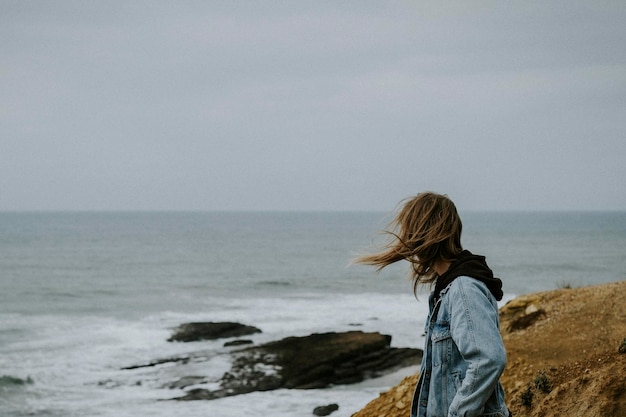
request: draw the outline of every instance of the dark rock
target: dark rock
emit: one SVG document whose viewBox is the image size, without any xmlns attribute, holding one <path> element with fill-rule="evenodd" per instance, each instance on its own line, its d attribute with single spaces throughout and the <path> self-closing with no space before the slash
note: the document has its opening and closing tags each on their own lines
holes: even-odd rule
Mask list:
<svg viewBox="0 0 626 417">
<path fill-rule="evenodd" d="M 192 357 L 184 356 L 182 357 L 174 357 L 154 360 L 146 364 L 141 364 L 133 365 L 121 368 L 123 370 L 131 370 L 150 367 L 154 367 L 159 365 L 171 363 L 179 363 L 184 364 L 188 363 Z"/>
<path fill-rule="evenodd" d="M 230 322 L 198 322 L 194 323 L 185 323 L 180 325 L 173 335 L 167 341 L 176 341 L 187 342 L 203 340 L 212 340 L 221 338 L 238 337 L 262 332 L 256 327 Z"/>
<path fill-rule="evenodd" d="M 328 405 L 316 407 L 313 411 L 313 414 L 317 416 L 327 416 L 336 411 L 340 408 L 337 404 L 330 404 Z"/>
<path fill-rule="evenodd" d="M 624 338 L 621 343 L 618 349 L 618 352 L 624 354 L 622 353 L 626 353 L 626 338 Z"/>
<path fill-rule="evenodd" d="M 213 399 L 256 391 L 264 391 L 282 388 L 311 389 L 327 387 L 331 385 L 356 383 L 370 377 L 375 377 L 399 368 L 419 364 L 423 353 L 420 349 L 390 348 L 391 337 L 377 333 L 364 333 L 359 330 L 341 333 L 314 334 L 304 337 L 291 337 L 259 346 L 248 348 L 232 353 L 233 363 L 230 371 L 224 374 L 220 382 L 220 389 L 213 391 L 199 389 L 190 391 L 178 400 Z"/>
<path fill-rule="evenodd" d="M 2 375 L 4 376 L 0 376 L 0 388 L 4 386 L 20 385 L 33 384 L 34 382 L 30 376 L 25 379 L 23 379 L 15 377 L 8 375 Z"/>
<path fill-rule="evenodd" d="M 238 339 L 228 342 L 224 343 L 223 347 L 239 346 L 244 345 L 253 344 L 253 342 L 252 340 L 244 339 Z"/>
</svg>

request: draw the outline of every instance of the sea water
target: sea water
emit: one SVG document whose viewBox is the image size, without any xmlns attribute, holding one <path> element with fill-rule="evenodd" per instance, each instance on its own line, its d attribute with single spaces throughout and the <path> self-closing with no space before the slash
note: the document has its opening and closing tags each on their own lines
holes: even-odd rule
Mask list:
<svg viewBox="0 0 626 417">
<path fill-rule="evenodd" d="M 422 330 L 427 310 L 425 293 L 414 297 L 406 266 L 395 265 L 379 274 L 364 266 L 349 266 L 351 258 L 382 242 L 378 233 L 390 219 L 384 213 L 242 212 L 178 213 L 0 213 L 0 416 L 84 417 L 89 416 L 215 416 L 270 415 L 276 417 L 309 416 L 317 405 L 339 404 L 335 417 L 348 417 L 404 377 L 416 371 L 414 367 L 356 384 L 313 390 L 281 390 L 254 393 L 210 401 L 179 402 L 166 400 L 183 395 L 185 391 L 167 386 L 182 376 L 204 376 L 204 388 L 216 387 L 222 374 L 230 368 L 229 356 L 223 340 L 186 343 L 166 342 L 176 325 L 193 321 L 235 321 L 258 327 L 263 332 L 247 337 L 257 344 L 292 336 L 303 336 L 317 332 L 361 330 L 390 334 L 394 347 L 422 347 Z M 478 213 L 462 213 L 464 224 L 463 244 L 468 250 L 485 255 L 495 274 L 504 280 L 505 301 L 517 294 L 622 280 L 626 277 L 626 212 Z M 122 369 L 187 354 L 195 358 L 188 363 Z"/>
</svg>

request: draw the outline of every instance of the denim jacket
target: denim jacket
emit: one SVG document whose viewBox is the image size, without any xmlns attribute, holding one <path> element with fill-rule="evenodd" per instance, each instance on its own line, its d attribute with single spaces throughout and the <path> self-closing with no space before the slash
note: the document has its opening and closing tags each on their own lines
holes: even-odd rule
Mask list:
<svg viewBox="0 0 626 417">
<path fill-rule="evenodd" d="M 505 405 L 503 388 L 499 380 L 506 364 L 506 354 L 499 330 L 498 308 L 496 299 L 482 282 L 466 276 L 460 276 L 443 290 L 439 299 L 435 302 L 434 293 L 429 296 L 429 314 L 426 323 L 426 340 L 419 380 L 415 391 L 410 417 L 479 417 L 507 417 L 509 413 Z"/>
</svg>

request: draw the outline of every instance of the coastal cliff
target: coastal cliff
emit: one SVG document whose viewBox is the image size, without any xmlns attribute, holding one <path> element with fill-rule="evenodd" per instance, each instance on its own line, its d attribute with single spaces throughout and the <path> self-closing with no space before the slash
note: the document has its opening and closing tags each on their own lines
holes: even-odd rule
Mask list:
<svg viewBox="0 0 626 417">
<path fill-rule="evenodd" d="M 573 417 L 626 416 L 626 281 L 574 289 L 566 288 L 516 297 L 500 309 L 501 331 L 508 355 L 508 365 L 501 379 L 507 395 L 507 403 L 515 417 L 549 417 L 564 416 Z M 411 400 L 417 379 L 417 374 L 406 378 L 398 385 L 381 395 L 351 417 L 408 417 Z"/>
</svg>

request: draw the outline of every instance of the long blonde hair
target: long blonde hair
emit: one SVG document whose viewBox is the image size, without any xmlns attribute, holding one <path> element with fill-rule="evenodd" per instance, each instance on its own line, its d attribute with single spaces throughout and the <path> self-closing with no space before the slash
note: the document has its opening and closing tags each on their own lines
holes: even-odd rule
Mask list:
<svg viewBox="0 0 626 417">
<path fill-rule="evenodd" d="M 400 260 L 405 260 L 411 263 L 411 277 L 414 283 L 414 290 L 420 284 L 431 284 L 437 279 L 437 275 L 433 268 L 436 263 L 440 261 L 450 262 L 454 260 L 462 250 L 461 241 L 462 223 L 454 204 L 447 196 L 431 192 L 425 192 L 401 202 L 401 206 L 385 233 L 391 237 L 378 253 L 361 256 L 355 259 L 353 263 L 358 263 L 375 266 L 378 271 Z"/>
</svg>

